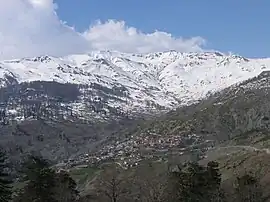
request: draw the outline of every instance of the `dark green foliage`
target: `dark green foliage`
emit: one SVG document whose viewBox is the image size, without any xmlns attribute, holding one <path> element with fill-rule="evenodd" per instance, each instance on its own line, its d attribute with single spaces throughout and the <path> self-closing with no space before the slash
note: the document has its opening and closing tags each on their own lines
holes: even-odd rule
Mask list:
<svg viewBox="0 0 270 202">
<path fill-rule="evenodd" d="M 58 173 L 56 173 L 55 180 L 56 180 L 55 187 L 55 193 L 57 201 L 64 202 L 75 202 L 78 197 L 79 193 L 76 188 L 77 186 L 76 182 L 72 179 L 70 175 L 65 171 L 61 171 Z"/>
<path fill-rule="evenodd" d="M 25 187 L 21 190 L 16 198 L 16 201 L 21 202 L 35 201 L 36 202 L 55 202 L 55 195 L 53 191 L 55 184 L 54 176 L 55 172 L 50 168 L 48 162 L 40 157 L 32 156 L 26 161 L 26 162 L 23 168 L 24 177 L 23 175 L 24 180 L 27 180 L 27 183 Z"/>
<path fill-rule="evenodd" d="M 181 168 L 179 172 L 172 172 L 169 178 L 170 186 L 168 190 L 168 201 L 194 202 L 208 202 L 221 201 L 222 194 L 222 190 L 220 188 L 221 178 L 219 173 L 218 164 L 215 162 L 209 162 L 206 168 L 202 166 L 197 163 L 189 163 L 185 165 Z"/>
<path fill-rule="evenodd" d="M 12 85 L 8 85 L 5 87 L 0 89 L 0 103 L 4 103 L 11 99 L 14 100 L 22 100 L 22 102 L 26 101 L 28 96 L 38 98 L 37 100 L 43 99 L 44 96 L 48 96 L 49 98 L 54 100 L 57 101 L 57 100 L 65 102 L 76 101 L 81 94 L 79 90 L 79 86 L 75 84 L 67 83 L 63 84 L 52 81 L 33 81 L 33 82 L 26 83 L 28 82 Z"/>
<path fill-rule="evenodd" d="M 207 164 L 208 180 L 208 193 L 209 201 L 215 202 L 219 202 L 224 201 L 224 192 L 221 188 L 221 175 L 219 169 L 219 164 L 216 162 L 212 161 Z"/>
<path fill-rule="evenodd" d="M 6 170 L 7 166 L 6 162 L 7 158 L 5 155 L 5 152 L 1 150 L 0 153 L 0 202 L 9 202 L 7 201 L 11 200 L 12 194 L 12 189 L 11 185 L 12 181 L 7 178 L 9 177 L 8 175 L 5 170 Z"/>
<path fill-rule="evenodd" d="M 97 180 L 92 193 L 89 193 L 89 197 L 85 196 L 79 198 L 79 194 L 76 183 L 70 176 L 68 172 L 61 170 L 57 172 L 50 167 L 47 161 L 39 157 L 31 156 L 28 161 L 24 164 L 24 177 L 26 184 L 14 200 L 14 202 L 64 202 L 87 201 L 112 201 L 116 202 L 129 201 L 156 202 L 165 202 L 169 201 L 176 202 L 223 202 L 228 201 L 241 202 L 263 202 L 263 193 L 261 188 L 257 179 L 251 175 L 247 174 L 237 177 L 235 185 L 235 193 L 230 196 L 227 201 L 225 196 L 225 192 L 221 187 L 222 180 L 218 162 L 213 161 L 209 162 L 206 166 L 201 165 L 196 162 L 187 163 L 172 170 L 167 173 L 164 170 L 156 171 L 156 164 L 146 164 L 149 166 L 135 168 L 133 175 L 129 170 L 125 171 L 120 168 L 109 167 L 103 171 Z"/>
<path fill-rule="evenodd" d="M 67 172 L 63 171 L 56 172 L 56 171 L 49 167 L 49 163 L 41 157 L 34 156 L 30 156 L 24 167 L 23 171 L 24 175 L 22 179 L 27 180 L 24 188 L 20 190 L 18 195 L 15 200 L 17 202 L 26 202 L 30 201 L 41 202 L 73 202 L 77 200 L 78 194 L 76 182 L 73 180 Z"/>
<path fill-rule="evenodd" d="M 239 177 L 237 177 L 236 181 L 236 185 L 235 189 L 236 193 L 236 201 L 239 202 L 260 202 L 264 201 L 263 199 L 263 195 L 261 187 L 257 179 L 253 176 L 249 174 L 244 174 L 243 176 Z"/>
<path fill-rule="evenodd" d="M 22 172 L 23 176 L 23 180 L 36 181 L 37 181 L 37 178 L 42 170 L 50 167 L 49 162 L 41 157 L 37 156 L 28 156 L 28 158 L 23 164 L 21 172 Z"/>
<path fill-rule="evenodd" d="M 19 89 L 20 89 L 19 93 L 19 97 L 23 93 L 29 96 L 36 96 L 38 97 L 42 95 L 46 95 L 57 100 L 66 102 L 73 101 L 77 100 L 80 95 L 80 92 L 78 86 L 79 85 L 68 83 L 63 84 L 52 81 L 32 81 L 34 82 L 20 84 Z M 30 88 L 35 89 L 34 91 L 28 91 L 26 90 Z"/>
</svg>

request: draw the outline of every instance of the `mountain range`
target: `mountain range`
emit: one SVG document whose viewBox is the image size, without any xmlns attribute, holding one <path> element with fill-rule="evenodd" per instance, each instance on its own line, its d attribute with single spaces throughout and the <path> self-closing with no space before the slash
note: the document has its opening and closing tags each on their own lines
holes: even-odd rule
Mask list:
<svg viewBox="0 0 270 202">
<path fill-rule="evenodd" d="M 101 51 L 80 55 L 71 55 L 64 57 L 45 56 L 4 61 L 0 62 L 0 135 L 0 145 L 4 147 L 10 155 L 13 162 L 30 153 L 37 153 L 65 167 L 70 167 L 83 164 L 97 164 L 113 159 L 124 167 L 136 165 L 144 158 L 166 158 L 170 152 L 180 154 L 180 161 L 195 157 L 200 159 L 206 157 L 211 148 L 240 145 L 238 149 L 255 147 L 263 150 L 267 147 L 270 124 L 269 96 L 270 66 L 270 59 L 252 59 L 234 55 L 227 55 L 217 52 L 191 53 L 182 53 L 173 51 L 145 54 L 130 54 L 108 51 Z"/>
<path fill-rule="evenodd" d="M 129 54 L 110 51 L 99 51 L 81 55 L 71 55 L 64 57 L 43 56 L 32 58 L 25 58 L 0 62 L 0 81 L 1 89 L 9 89 L 9 94 L 3 92 L 0 95 L 0 101 L 7 103 L 17 94 L 21 96 L 32 96 L 37 94 L 41 94 L 48 99 L 52 97 L 71 109 L 76 114 L 80 117 L 89 117 L 93 115 L 92 111 L 101 113 L 111 116 L 117 114 L 140 114 L 145 113 L 151 114 L 170 110 L 178 107 L 192 104 L 204 99 L 214 93 L 258 75 L 263 71 L 270 70 L 270 59 L 250 59 L 235 55 L 227 55 L 217 52 L 191 53 L 184 53 L 173 51 L 144 54 Z M 61 86 L 59 92 L 54 92 L 49 86 Z M 10 109 L 14 113 L 21 110 L 13 105 Z M 46 102 L 43 98 L 42 103 Z M 11 90 L 14 94 L 10 94 Z"/>
</svg>

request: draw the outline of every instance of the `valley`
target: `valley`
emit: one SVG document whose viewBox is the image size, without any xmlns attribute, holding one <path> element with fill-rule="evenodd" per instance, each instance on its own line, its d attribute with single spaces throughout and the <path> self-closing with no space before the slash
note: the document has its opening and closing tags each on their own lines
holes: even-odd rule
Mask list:
<svg viewBox="0 0 270 202">
<path fill-rule="evenodd" d="M 174 51 L 146 54 L 128 54 L 106 51 L 108 52 L 94 52 L 83 55 L 72 55 L 61 58 L 47 56 L 0 62 L 1 87 L 0 92 L 0 144 L 8 153 L 13 166 L 12 172 L 15 177 L 21 162 L 28 154 L 40 155 L 52 162 L 54 168 L 68 170 L 76 176 L 88 176 L 87 171 L 93 173 L 78 185 L 84 192 L 96 184 L 95 178 L 98 178 L 104 166 L 114 164 L 128 173 L 151 162 L 162 164 L 172 167 L 191 161 L 205 164 L 211 160 L 218 160 L 225 170 L 227 180 L 232 176 L 231 159 L 237 157 L 246 159 L 253 158 L 256 153 L 266 158 L 269 152 L 270 116 L 269 100 L 270 59 L 249 59 L 233 55 L 226 55 L 216 52 L 194 53 L 182 53 Z"/>
</svg>

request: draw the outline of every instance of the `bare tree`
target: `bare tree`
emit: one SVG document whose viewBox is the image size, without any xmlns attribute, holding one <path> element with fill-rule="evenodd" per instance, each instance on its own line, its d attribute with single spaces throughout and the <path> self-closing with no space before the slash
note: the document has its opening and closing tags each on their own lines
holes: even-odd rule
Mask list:
<svg viewBox="0 0 270 202">
<path fill-rule="evenodd" d="M 165 183 L 163 183 L 157 180 L 151 179 L 142 179 L 138 182 L 139 184 L 139 191 L 140 195 L 139 197 L 141 202 L 162 202 L 166 200 L 164 198 L 166 190 L 166 186 Z"/>
<path fill-rule="evenodd" d="M 144 202 L 161 202 L 166 201 L 164 197 L 165 197 L 166 188 L 167 186 L 166 184 L 167 182 L 164 177 L 165 177 L 164 172 L 163 175 L 157 171 L 150 165 L 145 165 L 147 166 L 142 166 L 139 168 L 137 168 L 134 178 L 135 180 L 133 184 L 137 186 L 138 194 L 138 200 Z M 148 171 L 152 170 L 151 171 L 151 172 Z"/>
<path fill-rule="evenodd" d="M 105 169 L 100 180 L 99 187 L 100 185 L 99 192 L 100 194 L 104 194 L 107 198 L 109 198 L 111 202 L 115 202 L 122 201 L 119 199 L 123 198 L 126 192 L 126 188 L 123 186 L 124 182 L 120 175 L 120 171 L 118 168 L 114 167 L 113 168 Z"/>
</svg>

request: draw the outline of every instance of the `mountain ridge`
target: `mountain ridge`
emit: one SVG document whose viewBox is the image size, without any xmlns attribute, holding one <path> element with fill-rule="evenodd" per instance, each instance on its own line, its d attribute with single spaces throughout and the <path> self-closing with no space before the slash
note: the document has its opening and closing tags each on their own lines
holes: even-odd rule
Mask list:
<svg viewBox="0 0 270 202">
<path fill-rule="evenodd" d="M 192 53 L 182 53 L 174 51 L 161 52 L 146 54 L 130 54 L 108 51 L 96 51 L 82 55 L 71 55 L 63 57 L 42 56 L 38 57 L 4 61 L 0 62 L 0 75 L 2 87 L 15 83 L 19 84 L 24 82 L 45 81 L 51 81 L 61 83 L 70 83 L 80 85 L 87 85 L 96 84 L 111 89 L 115 87 L 124 89 L 124 96 L 127 102 L 117 105 L 125 108 L 125 110 L 132 109 L 137 107 L 142 108 L 149 106 L 161 106 L 167 109 L 172 109 L 182 105 L 193 103 L 213 93 L 235 84 L 259 75 L 262 71 L 270 69 L 270 59 L 249 59 L 235 55 L 227 55 L 216 52 Z"/>
<path fill-rule="evenodd" d="M 70 165 L 104 161 L 116 157 L 124 164 L 123 155 L 132 153 L 128 159 L 132 165 L 141 159 L 140 155 L 148 157 L 165 153 L 171 149 L 189 154 L 193 152 L 195 147 L 201 148 L 200 156 L 204 155 L 204 150 L 255 131 L 263 131 L 269 128 L 268 84 L 269 77 L 268 60 L 253 60 L 236 56 L 226 56 L 215 53 L 197 53 L 185 54 L 174 52 L 160 53 L 144 55 L 128 55 L 124 58 L 112 56 L 110 52 L 105 54 L 67 56 L 68 59 L 54 58 L 48 56 L 10 61 L 6 61 L 1 66 L 12 65 L 1 69 L 11 72 L 5 81 L 7 86 L 0 88 L 0 99 L 8 110 L 0 111 L 1 122 L 5 123 L 1 128 L 2 138 L 1 144 L 8 145 L 15 159 L 20 155 L 34 151 L 58 162 L 72 160 L 65 165 Z M 22 121 L 6 124 L 6 112 L 19 112 Z M 179 101 L 169 106 L 158 106 L 157 97 L 164 102 L 170 98 Z M 170 78 L 177 78 L 167 82 L 161 79 L 154 83 L 152 79 L 161 78 L 166 74 Z M 194 89 L 196 99 L 190 98 L 190 94 L 182 93 Z M 21 75 L 11 70 L 18 66 L 24 71 Z M 184 84 L 171 89 L 170 86 L 181 80 Z M 206 80 L 212 78 L 211 82 L 197 83 L 196 79 Z M 174 89 L 180 89 L 179 97 L 175 97 Z M 191 81 L 187 79 L 196 74 L 200 75 Z M 224 85 L 216 86 L 221 77 Z M 45 77 L 56 73 L 59 77 Z M 143 115 L 146 110 L 148 112 L 145 120 Z M 210 71 L 201 75 L 202 70 Z M 196 92 L 200 92 L 202 96 L 196 96 Z M 183 102 L 191 99 L 191 103 Z M 100 122 L 101 118 L 108 122 Z M 148 105 L 144 99 L 149 99 Z M 207 93 L 210 88 L 213 92 Z"/>
</svg>

